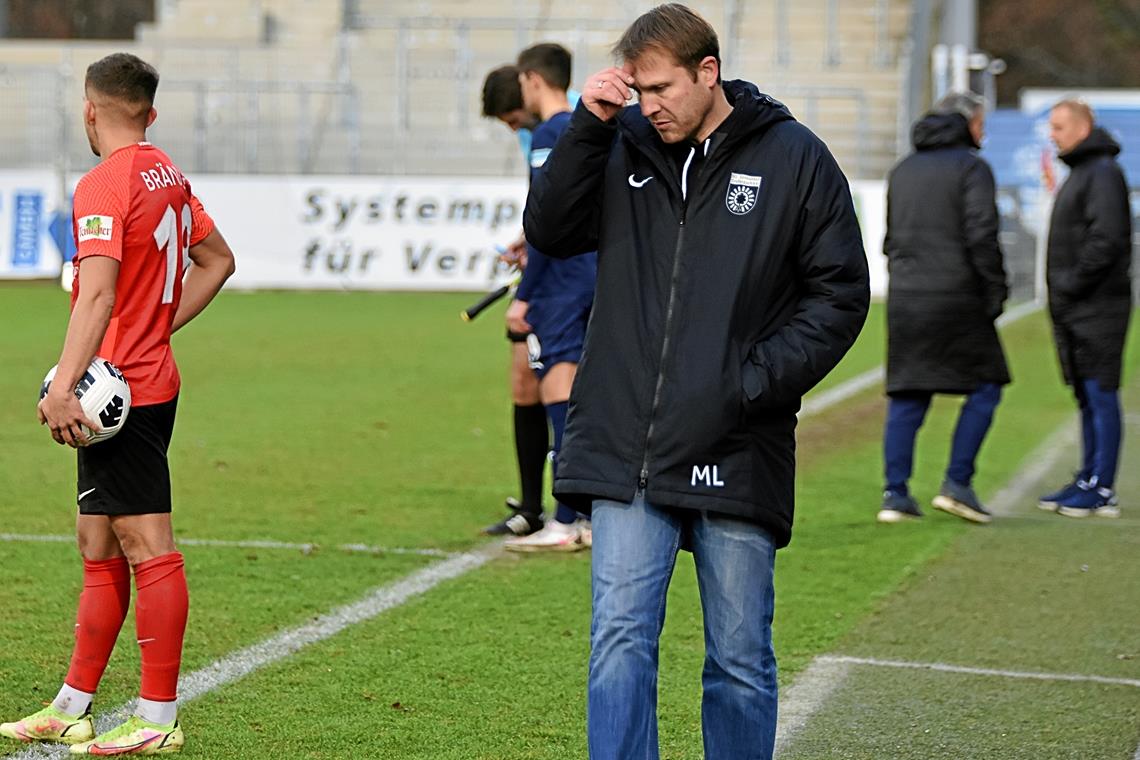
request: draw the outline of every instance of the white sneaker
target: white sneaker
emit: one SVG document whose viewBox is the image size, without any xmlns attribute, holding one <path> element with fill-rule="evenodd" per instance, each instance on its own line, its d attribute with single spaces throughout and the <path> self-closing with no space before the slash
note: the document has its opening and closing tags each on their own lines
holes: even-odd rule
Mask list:
<svg viewBox="0 0 1140 760">
<path fill-rule="evenodd" d="M 508 551 L 534 553 L 539 552 L 576 552 L 588 547 L 580 540 L 580 530 L 577 523 L 568 525 L 551 520 L 540 530 L 527 536 L 508 538 L 503 545 Z"/>
<path fill-rule="evenodd" d="M 588 549 L 592 547 L 592 522 L 588 519 L 580 519 L 575 523 L 579 532 L 579 540 L 583 547 Z"/>
</svg>

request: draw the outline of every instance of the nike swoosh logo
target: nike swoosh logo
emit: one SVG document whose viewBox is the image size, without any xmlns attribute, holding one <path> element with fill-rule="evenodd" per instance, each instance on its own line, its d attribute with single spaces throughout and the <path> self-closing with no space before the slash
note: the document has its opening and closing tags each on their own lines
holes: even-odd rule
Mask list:
<svg viewBox="0 0 1140 760">
<path fill-rule="evenodd" d="M 639 181 L 635 179 L 635 175 L 631 174 L 628 179 L 629 185 L 635 188 L 641 188 L 651 180 L 654 178 L 652 175 L 644 179 Z"/>
<path fill-rule="evenodd" d="M 97 489 L 93 488 L 79 494 L 77 501 L 80 501 L 88 495 L 95 491 Z"/>
<path fill-rule="evenodd" d="M 103 744 L 94 743 L 88 746 L 91 749 L 95 749 L 99 750 L 98 754 L 108 755 L 119 754 L 127 754 L 130 750 L 139 749 L 153 743 L 164 736 L 162 734 L 158 734 L 142 740 L 132 745 L 125 745 Z"/>
</svg>

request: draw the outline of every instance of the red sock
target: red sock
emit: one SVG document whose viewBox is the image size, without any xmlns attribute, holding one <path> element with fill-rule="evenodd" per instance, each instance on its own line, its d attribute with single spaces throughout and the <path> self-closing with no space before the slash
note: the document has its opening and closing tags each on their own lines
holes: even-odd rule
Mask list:
<svg viewBox="0 0 1140 760">
<path fill-rule="evenodd" d="M 153 701 L 174 701 L 177 696 L 177 684 L 188 609 L 188 596 L 183 557 L 180 552 L 172 552 L 138 564 L 134 568 L 137 593 L 136 608 L 136 630 L 141 652 L 141 697 Z"/>
<path fill-rule="evenodd" d="M 130 569 L 125 556 L 112 559 L 96 561 L 84 559 L 84 584 L 79 600 L 76 628 L 76 641 L 68 673 L 65 680 L 67 685 L 84 692 L 94 693 L 106 667 L 127 612 L 130 600 Z"/>
</svg>

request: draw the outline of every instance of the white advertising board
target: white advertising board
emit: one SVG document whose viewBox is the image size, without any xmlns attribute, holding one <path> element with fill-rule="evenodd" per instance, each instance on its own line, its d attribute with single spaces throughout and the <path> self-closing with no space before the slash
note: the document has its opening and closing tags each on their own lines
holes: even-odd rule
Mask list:
<svg viewBox="0 0 1140 760">
<path fill-rule="evenodd" d="M 358 178 L 289 176 L 274 177 L 205 175 L 192 180 L 196 191 L 238 255 L 238 270 L 229 285 L 236 288 L 423 290 L 484 290 L 503 278 L 504 270 L 497 262 L 496 245 L 506 245 L 520 233 L 527 186 L 522 181 L 489 178 L 389 177 Z M 856 180 L 852 186 L 871 272 L 871 294 L 882 297 L 886 291 L 886 261 L 881 254 L 885 223 L 885 182 Z"/>
<path fill-rule="evenodd" d="M 192 179 L 193 188 L 236 253 L 238 266 L 229 286 L 239 288 L 415 290 L 485 290 L 505 273 L 494 246 L 506 246 L 521 234 L 526 185 L 522 180 L 454 178 L 201 175 Z"/>
<path fill-rule="evenodd" d="M 67 241 L 72 235 L 68 215 L 59 215 L 57 201 L 59 190 L 55 174 L 49 171 L 2 171 L 0 175 L 0 279 L 44 278 L 58 276 L 63 256 L 52 235 L 53 229 Z"/>
<path fill-rule="evenodd" d="M 851 182 L 852 194 L 860 224 L 869 270 L 871 295 L 875 298 L 885 298 L 887 290 L 887 261 L 882 252 L 886 225 L 886 183 L 882 181 L 871 181 L 864 180 Z"/>
<path fill-rule="evenodd" d="M 304 175 L 200 175 L 191 178 L 194 189 L 237 255 L 237 272 L 227 286 L 240 289 L 302 289 L 483 291 L 504 280 L 506 273 L 495 246 L 505 246 L 520 234 L 527 186 L 523 180 L 493 178 L 308 176 Z M 0 174 L 0 278 L 59 276 L 61 261 L 69 260 L 73 249 L 69 213 L 60 214 L 55 207 L 54 176 L 49 172 L 4 172 Z M 885 182 L 854 181 L 852 189 L 870 269 L 872 296 L 883 297 L 886 291 L 886 262 L 881 253 L 885 226 Z"/>
</svg>

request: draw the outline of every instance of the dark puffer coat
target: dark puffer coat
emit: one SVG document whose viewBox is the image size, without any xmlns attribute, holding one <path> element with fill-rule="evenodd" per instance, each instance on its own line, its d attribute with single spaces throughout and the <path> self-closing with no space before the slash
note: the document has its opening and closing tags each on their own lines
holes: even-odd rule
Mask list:
<svg viewBox="0 0 1140 760">
<path fill-rule="evenodd" d="M 889 175 L 887 235 L 883 246 L 889 266 L 887 393 L 915 391 L 968 394 L 984 383 L 1007 384 L 1011 378 L 994 323 L 1009 292 L 998 241 L 998 216 L 995 199 L 995 183 L 991 169 L 975 152 L 976 146 L 963 116 L 930 114 L 917 123 L 912 133 L 916 152 L 901 161 Z"/>
<path fill-rule="evenodd" d="M 1102 128 L 1094 128 L 1088 138 L 1060 159 L 1071 167 L 1070 175 L 1058 191 L 1053 206 L 1048 243 L 1047 276 L 1050 308 L 1058 353 L 1065 380 L 1070 385 L 1077 379 L 1096 379 L 1103 389 L 1119 388 L 1124 341 L 1131 312 L 1131 222 L 1126 181 L 1116 158 L 1121 146 Z"/>
<path fill-rule="evenodd" d="M 848 183 L 825 145 L 778 103 L 746 82 L 725 82 L 724 90 L 735 111 L 701 146 L 679 146 L 689 157 L 681 167 L 636 105 L 625 108 L 613 121 L 603 123 L 581 104 L 531 189 L 523 221 L 528 241 L 549 255 L 566 257 L 597 249 L 599 266 L 595 304 L 571 397 L 555 487 L 557 497 L 585 511 L 596 498 L 630 502 L 640 490 L 652 505 L 728 514 L 758 523 L 770 532 L 778 547 L 789 542 L 793 520 L 796 413 L 802 396 L 831 370 L 855 340 L 864 321 L 869 299 L 867 265 Z"/>
</svg>

